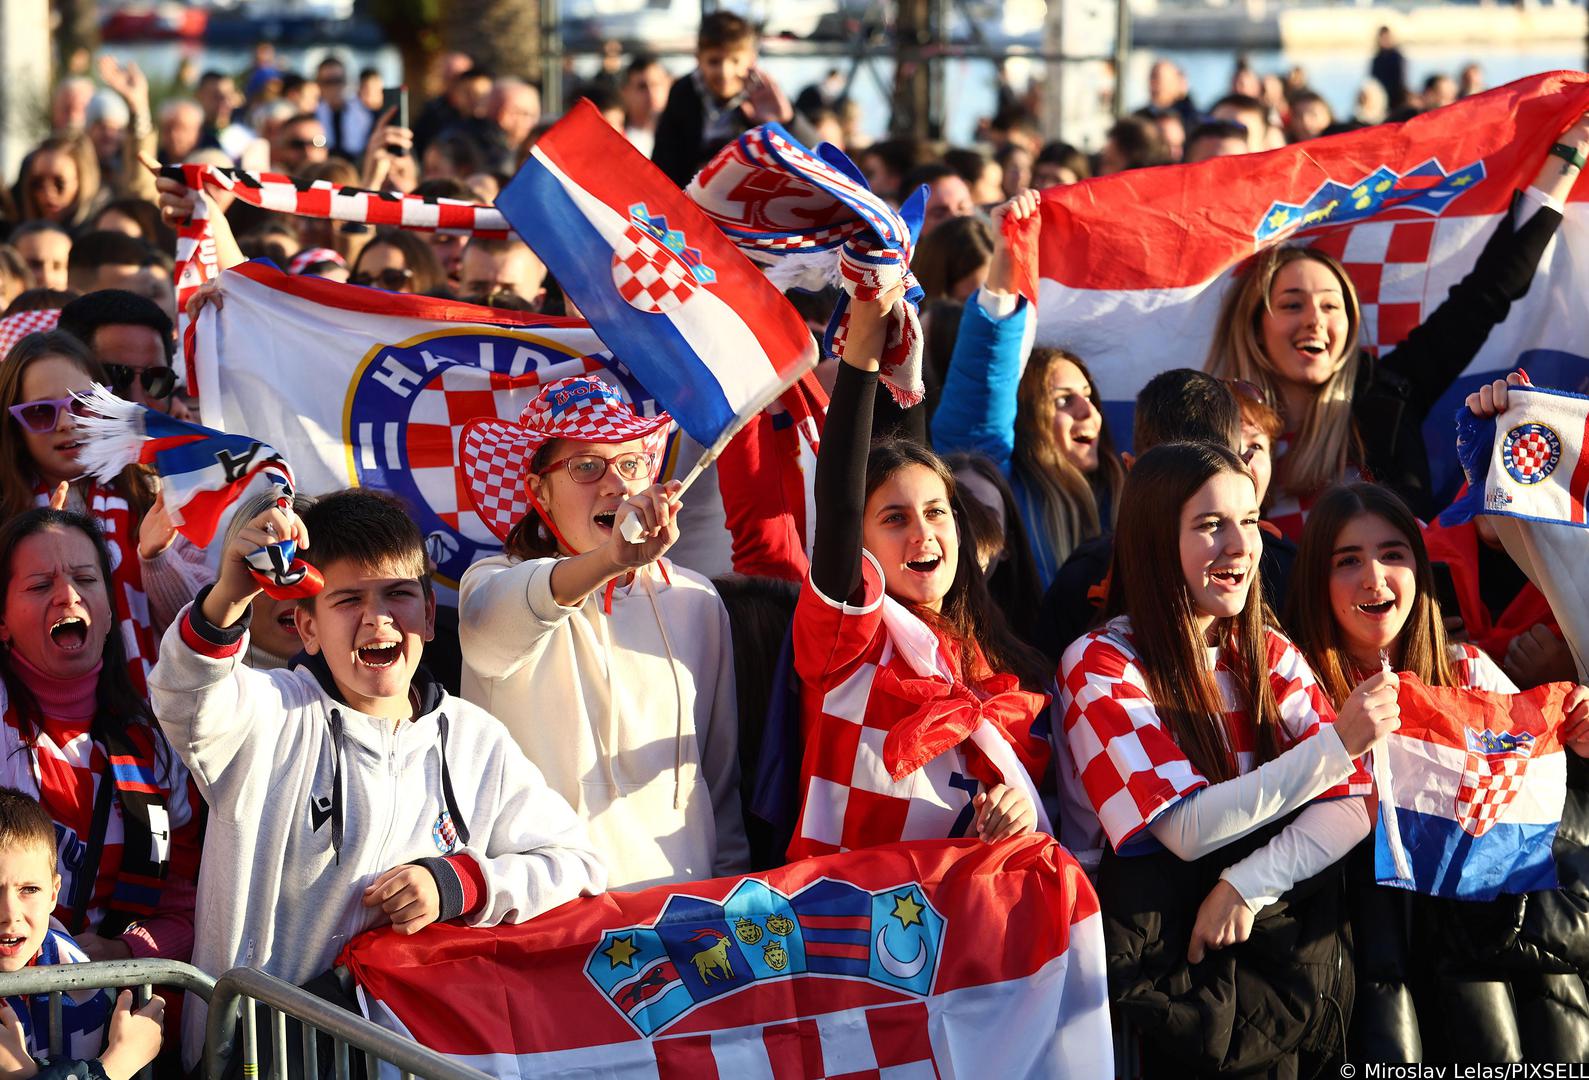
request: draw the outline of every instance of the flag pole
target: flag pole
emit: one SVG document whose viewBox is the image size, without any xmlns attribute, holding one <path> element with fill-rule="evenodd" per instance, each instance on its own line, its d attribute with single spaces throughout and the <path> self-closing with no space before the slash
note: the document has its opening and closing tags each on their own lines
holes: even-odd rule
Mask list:
<svg viewBox="0 0 1589 1080">
<path fill-rule="evenodd" d="M 684 494 L 715 461 L 738 434 L 752 419 L 772 404 L 809 371 L 815 368 L 817 359 L 813 356 L 810 363 L 804 367 L 792 378 L 780 384 L 756 401 L 733 421 L 719 436 L 711 447 L 707 448 L 682 480 L 680 488 L 669 500 L 676 505 Z M 630 544 L 639 543 L 644 537 L 643 527 L 639 515 L 632 510 L 626 510 L 618 526 L 619 534 Z"/>
</svg>

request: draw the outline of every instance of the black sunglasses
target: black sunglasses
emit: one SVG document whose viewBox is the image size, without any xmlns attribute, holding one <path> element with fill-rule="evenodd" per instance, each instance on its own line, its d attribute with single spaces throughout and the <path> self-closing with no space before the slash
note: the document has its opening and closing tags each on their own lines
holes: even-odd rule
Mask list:
<svg viewBox="0 0 1589 1080">
<path fill-rule="evenodd" d="M 113 392 L 118 396 L 124 396 L 130 390 L 135 379 L 140 383 L 147 397 L 153 400 L 164 400 L 174 393 L 176 386 L 176 373 L 170 366 L 149 367 L 141 369 L 119 364 L 104 364 L 105 369 Z"/>
<path fill-rule="evenodd" d="M 349 280 L 351 284 L 366 286 L 377 286 L 388 291 L 397 292 L 403 290 L 414 276 L 414 272 L 406 268 L 386 268 L 374 274 L 363 272 L 353 275 Z"/>
</svg>

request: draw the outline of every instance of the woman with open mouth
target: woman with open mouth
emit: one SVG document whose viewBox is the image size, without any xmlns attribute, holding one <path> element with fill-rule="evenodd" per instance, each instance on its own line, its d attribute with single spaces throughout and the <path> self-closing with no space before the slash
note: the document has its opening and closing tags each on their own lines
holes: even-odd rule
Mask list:
<svg viewBox="0 0 1589 1080">
<path fill-rule="evenodd" d="M 1343 1052 L 1337 1009 L 1350 1012 L 1351 964 L 1342 964 L 1345 922 L 1338 879 L 1320 876 L 1368 835 L 1370 778 L 1357 760 L 1399 723 L 1395 675 L 1376 671 L 1345 698 L 1337 714 L 1299 651 L 1272 622 L 1259 585 L 1259 507 L 1253 474 L 1235 451 L 1212 443 L 1165 443 L 1133 462 L 1120 505 L 1104 625 L 1074 642 L 1064 653 L 1059 674 L 1064 728 L 1079 783 L 1108 841 L 1098 873 L 1113 1014 L 1142 1036 L 1142 1076 L 1314 1075 Z"/>
<path fill-rule="evenodd" d="M 481 520 L 504 542 L 504 554 L 475 562 L 459 582 L 463 696 L 501 719 L 525 753 L 583 820 L 608 869 L 609 887 L 627 889 L 728 875 L 749 869 L 749 846 L 740 814 L 737 704 L 727 611 L 709 580 L 664 558 L 678 537 L 678 484 L 656 484 L 672 421 L 666 413 L 643 417 L 598 377 L 561 378 L 539 389 L 516 422 L 489 418 L 466 424 L 459 444 L 464 480 Z M 622 529 L 627 515 L 639 517 L 642 536 L 631 542 Z"/>
<path fill-rule="evenodd" d="M 966 303 L 939 406 L 932 419 L 932 446 L 940 453 L 969 450 L 985 453 L 1009 478 L 1027 533 L 1043 591 L 1074 548 L 1112 526 L 1124 470 L 1111 438 L 1092 377 L 1081 357 L 1057 348 L 1031 348 L 1028 331 L 1036 312 L 1019 294 L 1003 223 L 1012 219 L 1035 238 L 1038 221 L 1038 194 L 1028 190 L 993 211 L 994 254 L 987 280 Z"/>
<path fill-rule="evenodd" d="M 1290 540 L 1298 541 L 1312 502 L 1333 483 L 1367 477 L 1391 487 L 1424 520 L 1438 512 L 1421 425 L 1531 283 L 1589 151 L 1588 114 L 1560 135 L 1529 188 L 1517 193 L 1468 274 L 1419 325 L 1394 326 L 1395 304 L 1377 305 L 1378 339 L 1400 342 L 1375 357 L 1362 349 L 1364 317 L 1357 286 L 1341 262 L 1315 247 L 1275 246 L 1252 259 L 1225 294 L 1205 366 L 1212 373 L 1257 384 L 1285 420 L 1285 432 L 1274 450 L 1276 473 L 1267 514 Z"/>
<path fill-rule="evenodd" d="M 159 498 L 157 480 L 146 466 L 132 465 L 108 486 L 82 474 L 75 416 L 84 407 L 75 396 L 110 381 L 94 355 L 71 334 L 54 331 L 27 336 L 16 344 L 0 366 L 0 502 L 0 520 L 38 505 L 83 512 L 95 521 L 109 549 L 117 617 L 133 629 L 123 658 L 138 692 L 145 692 L 147 673 L 156 656 L 158 635 L 211 578 L 202 550 L 177 533 Z"/>
<path fill-rule="evenodd" d="M 1575 1060 L 1589 1059 L 1589 1039 L 1579 1019 L 1589 1008 L 1589 997 L 1571 959 L 1589 948 L 1589 927 L 1578 913 L 1589 908 L 1589 849 L 1558 842 L 1557 861 L 1570 860 L 1582 873 L 1559 872 L 1566 894 L 1553 890 L 1477 903 L 1425 896 L 1376 884 L 1372 841 L 1367 841 L 1349 858 L 1347 876 L 1358 968 L 1365 976 L 1352 1023 L 1353 1058 L 1390 1061 Z M 1303 532 L 1289 600 L 1288 622 L 1331 702 L 1343 703 L 1353 686 L 1385 663 L 1428 684 L 1512 694 L 1519 690 L 1489 656 L 1472 644 L 1447 640 L 1430 561 L 1416 518 L 1395 493 L 1374 484 L 1359 483 L 1332 488 L 1318 500 Z M 1568 745 L 1581 755 L 1589 753 L 1589 734 Z"/>
<path fill-rule="evenodd" d="M 93 960 L 155 957 L 188 961 L 193 945 L 193 915 L 199 854 L 199 795 L 128 673 L 122 632 L 109 595 L 114 584 L 109 551 L 93 521 L 82 514 L 36 507 L 7 520 L 0 530 L 0 784 L 36 797 L 54 823 L 60 847 L 61 888 L 54 914 Z"/>
<path fill-rule="evenodd" d="M 988 844 L 1048 827 L 1034 787 L 1047 764 L 1048 746 L 1030 730 L 1047 705 L 1048 668 L 1040 656 L 1016 639 L 988 597 L 981 570 L 958 519 L 955 477 L 936 454 L 914 442 L 891 438 L 872 445 L 871 428 L 886 319 L 897 293 L 873 302 L 855 301 L 823 433 L 815 476 L 815 536 L 809 575 L 798 600 L 792 633 L 794 664 L 800 683 L 803 740 L 799 816 L 787 854 L 792 859 L 908 840 L 974 836 Z"/>
</svg>

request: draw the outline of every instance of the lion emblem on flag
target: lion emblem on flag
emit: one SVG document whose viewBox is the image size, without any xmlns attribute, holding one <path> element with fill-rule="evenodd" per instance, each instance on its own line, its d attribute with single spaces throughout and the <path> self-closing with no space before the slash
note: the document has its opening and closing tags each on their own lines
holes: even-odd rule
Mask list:
<svg viewBox="0 0 1589 1080">
<path fill-rule="evenodd" d="M 1482 837 L 1498 823 L 1522 786 L 1535 743 L 1534 737 L 1528 733 L 1504 733 L 1467 731 L 1467 750 L 1462 777 L 1456 795 L 1457 820 L 1465 832 L 1474 837 Z"/>
</svg>

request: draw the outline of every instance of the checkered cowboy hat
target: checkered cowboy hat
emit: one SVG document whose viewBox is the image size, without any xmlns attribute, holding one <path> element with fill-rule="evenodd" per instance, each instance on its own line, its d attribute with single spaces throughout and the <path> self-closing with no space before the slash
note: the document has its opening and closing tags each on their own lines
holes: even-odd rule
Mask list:
<svg viewBox="0 0 1589 1080">
<path fill-rule="evenodd" d="M 542 446 L 554 439 L 601 443 L 621 443 L 643 438 L 659 465 L 672 418 L 665 412 L 652 417 L 638 416 L 614 389 L 595 376 L 583 375 L 559 379 L 541 388 L 514 422 L 488 416 L 467 422 L 460 437 L 459 455 L 467 492 L 483 524 L 503 542 L 530 507 L 525 478 L 531 459 Z"/>
</svg>

